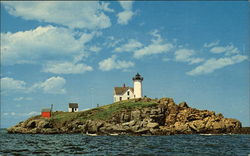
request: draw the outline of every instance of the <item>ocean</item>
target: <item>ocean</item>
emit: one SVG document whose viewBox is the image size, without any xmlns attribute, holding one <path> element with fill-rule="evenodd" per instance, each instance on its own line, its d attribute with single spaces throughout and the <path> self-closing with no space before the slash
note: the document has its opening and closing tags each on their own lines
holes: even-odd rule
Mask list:
<svg viewBox="0 0 250 156">
<path fill-rule="evenodd" d="M 213 155 L 220 156 L 250 156 L 250 135 L 183 135 L 161 136 L 89 136 L 81 134 L 55 134 L 51 135 L 35 134 L 8 134 L 5 129 L 0 129 L 0 155 L 40 155 L 145 155 L 152 156 L 169 155 L 180 156 L 184 155 L 201 156 L 209 156 Z"/>
</svg>

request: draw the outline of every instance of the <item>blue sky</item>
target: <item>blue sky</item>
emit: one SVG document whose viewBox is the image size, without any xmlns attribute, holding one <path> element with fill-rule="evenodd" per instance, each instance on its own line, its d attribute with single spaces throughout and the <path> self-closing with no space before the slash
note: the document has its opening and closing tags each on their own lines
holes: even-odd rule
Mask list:
<svg viewBox="0 0 250 156">
<path fill-rule="evenodd" d="M 78 102 L 81 110 L 92 108 L 98 104 L 103 105 L 113 103 L 113 86 L 120 86 L 124 83 L 132 87 L 132 77 L 138 72 L 144 77 L 143 86 L 144 95 L 152 98 L 171 97 L 178 103 L 185 100 L 193 108 L 212 110 L 218 113 L 222 113 L 225 117 L 239 119 L 246 126 L 250 126 L 249 85 L 249 2 L 198 2 L 194 1 L 188 2 L 147 2 L 143 1 L 135 2 L 124 1 L 100 2 L 95 1 L 89 2 L 1 2 L 1 127 L 9 127 L 33 115 L 39 114 L 42 109 L 54 104 L 54 110 L 67 111 L 68 102 Z"/>
</svg>

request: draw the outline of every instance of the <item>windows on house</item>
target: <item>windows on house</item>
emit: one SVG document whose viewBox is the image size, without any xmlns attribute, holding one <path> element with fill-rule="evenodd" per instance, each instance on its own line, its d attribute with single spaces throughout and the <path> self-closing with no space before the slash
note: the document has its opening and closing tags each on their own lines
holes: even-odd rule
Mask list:
<svg viewBox="0 0 250 156">
<path fill-rule="evenodd" d="M 121 100 L 119 101 L 122 101 L 122 97 L 118 98 Z"/>
<path fill-rule="evenodd" d="M 130 92 L 128 90 L 127 94 L 128 96 Z"/>
<path fill-rule="evenodd" d="M 127 97 L 128 100 L 131 98 Z"/>
</svg>

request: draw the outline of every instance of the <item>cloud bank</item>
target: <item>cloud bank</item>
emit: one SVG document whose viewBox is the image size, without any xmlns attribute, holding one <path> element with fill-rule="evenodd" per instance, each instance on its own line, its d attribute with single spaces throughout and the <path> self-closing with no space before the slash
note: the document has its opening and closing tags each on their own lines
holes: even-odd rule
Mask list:
<svg viewBox="0 0 250 156">
<path fill-rule="evenodd" d="M 5 7 L 9 13 L 14 16 L 20 17 L 26 20 L 35 20 L 49 23 L 53 23 L 58 24 L 72 28 L 77 28 L 98 29 L 102 29 L 110 27 L 111 23 L 109 17 L 105 15 L 104 11 L 112 12 L 112 9 L 109 8 L 107 3 L 95 1 L 76 1 L 72 2 L 68 1 L 61 2 L 51 1 L 42 1 L 30 2 L 26 1 L 24 2 L 3 2 L 5 5 Z"/>
<path fill-rule="evenodd" d="M 103 60 L 99 62 L 99 69 L 103 71 L 109 71 L 115 69 L 126 69 L 134 66 L 134 63 L 130 61 L 117 60 L 116 58 L 118 58 L 114 55 L 110 56 L 112 57 Z"/>
</svg>

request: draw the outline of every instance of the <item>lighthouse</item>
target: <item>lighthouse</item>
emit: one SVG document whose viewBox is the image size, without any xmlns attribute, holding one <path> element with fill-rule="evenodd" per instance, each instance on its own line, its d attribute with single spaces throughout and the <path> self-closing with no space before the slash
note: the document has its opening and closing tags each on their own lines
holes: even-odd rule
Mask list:
<svg viewBox="0 0 250 156">
<path fill-rule="evenodd" d="M 142 89 L 142 85 L 143 77 L 141 77 L 141 76 L 138 72 L 135 76 L 134 78 L 133 76 L 134 90 L 134 94 L 135 98 L 141 98 L 143 95 Z"/>
</svg>

